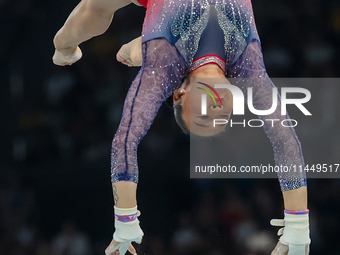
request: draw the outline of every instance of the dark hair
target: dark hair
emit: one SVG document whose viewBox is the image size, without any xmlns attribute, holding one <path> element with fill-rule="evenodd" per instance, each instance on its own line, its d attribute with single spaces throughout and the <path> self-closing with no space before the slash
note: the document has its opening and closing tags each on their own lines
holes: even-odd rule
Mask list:
<svg viewBox="0 0 340 255">
<path fill-rule="evenodd" d="M 218 133 L 214 135 L 206 137 L 199 136 L 192 133 L 190 131 L 186 125 L 183 118 L 183 110 L 182 106 L 174 101 L 173 102 L 173 106 L 175 119 L 177 123 L 180 127 L 184 133 L 184 134 L 189 135 L 193 138 L 201 139 L 203 138 L 207 138 L 209 139 L 217 137 L 223 132 Z M 181 84 L 182 83 L 186 81 L 187 77 L 185 76 L 182 80 Z"/>
<path fill-rule="evenodd" d="M 184 133 L 188 135 L 190 135 L 190 132 L 185 123 L 183 119 L 183 109 L 181 105 L 175 102 L 173 102 L 173 106 L 175 119 L 177 123 L 181 128 Z"/>
<path fill-rule="evenodd" d="M 183 119 L 183 110 L 182 106 L 174 101 L 173 102 L 173 106 L 175 119 L 177 123 L 180 127 L 184 133 L 184 134 L 189 135 L 190 135 L 190 132 L 185 123 Z M 186 75 L 182 78 L 181 83 L 182 85 L 185 81 L 186 83 L 188 82 L 187 77 L 187 75 Z"/>
</svg>

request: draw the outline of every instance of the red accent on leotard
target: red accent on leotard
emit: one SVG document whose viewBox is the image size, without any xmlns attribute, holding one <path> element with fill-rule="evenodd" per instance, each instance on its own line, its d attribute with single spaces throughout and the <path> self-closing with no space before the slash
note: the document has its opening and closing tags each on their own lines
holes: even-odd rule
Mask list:
<svg viewBox="0 0 340 255">
<path fill-rule="evenodd" d="M 146 8 L 147 6 L 148 0 L 138 0 L 139 3 Z"/>
<path fill-rule="evenodd" d="M 205 55 L 194 60 L 191 66 L 190 65 L 189 73 L 193 72 L 194 71 L 200 67 L 205 65 L 213 63 L 220 67 L 220 69 L 224 72 L 225 72 L 226 64 L 225 60 L 224 60 L 220 57 L 216 55 Z"/>
</svg>

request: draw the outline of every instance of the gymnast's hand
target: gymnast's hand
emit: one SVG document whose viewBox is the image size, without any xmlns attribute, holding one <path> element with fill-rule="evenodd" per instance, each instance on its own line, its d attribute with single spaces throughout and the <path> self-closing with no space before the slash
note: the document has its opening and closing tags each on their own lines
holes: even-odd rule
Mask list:
<svg viewBox="0 0 340 255">
<path fill-rule="evenodd" d="M 57 49 L 56 49 L 52 59 L 53 59 L 53 63 L 60 66 L 71 65 L 76 62 L 82 57 L 82 52 L 81 50 L 78 46 L 74 49 L 67 49 L 58 51 Z"/>
<path fill-rule="evenodd" d="M 279 241 L 276 246 L 274 250 L 272 251 L 271 255 L 304 255 L 308 255 L 309 253 L 309 245 L 304 246 L 304 248 L 305 250 L 301 252 L 292 251 L 292 248 L 289 254 L 289 246 L 283 244 Z"/>
<path fill-rule="evenodd" d="M 136 254 L 136 250 L 134 248 L 131 244 L 131 242 L 141 243 L 144 234 L 141 228 L 140 229 L 139 221 L 136 217 L 140 216 L 140 211 L 137 210 L 137 206 L 130 208 L 117 208 L 115 205 L 114 209 L 115 213 L 115 231 L 113 235 L 113 239 L 112 241 L 105 251 L 105 255 L 124 255 L 128 249 L 130 253 L 134 255 Z"/>
<path fill-rule="evenodd" d="M 128 43 L 123 45 L 118 52 L 116 56 L 117 60 L 122 63 L 130 67 L 137 66 L 141 66 L 142 64 L 142 37 L 139 37 L 135 39 Z"/>
<path fill-rule="evenodd" d="M 122 246 L 127 245 L 127 243 L 119 243 L 117 242 L 113 239 L 109 245 L 106 249 L 105 251 L 105 255 L 120 255 L 120 248 Z M 132 245 L 130 241 L 129 243 L 128 241 L 129 245 L 127 249 L 132 255 L 136 255 L 137 254 L 135 249 Z M 123 254 L 121 254 L 121 255 L 125 255 Z"/>
<path fill-rule="evenodd" d="M 285 227 L 278 230 L 278 235 L 282 235 L 278 243 L 275 248 L 270 255 L 309 255 L 309 246 L 310 242 L 309 233 L 309 222 L 308 213 L 301 215 L 289 214 L 285 212 L 285 219 L 274 219 L 269 223 L 273 226 L 280 226 Z"/>
</svg>

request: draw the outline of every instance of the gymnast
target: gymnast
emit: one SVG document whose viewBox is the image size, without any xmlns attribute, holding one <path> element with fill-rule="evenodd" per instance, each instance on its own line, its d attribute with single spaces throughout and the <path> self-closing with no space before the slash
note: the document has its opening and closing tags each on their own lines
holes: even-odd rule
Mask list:
<svg viewBox="0 0 340 255">
<path fill-rule="evenodd" d="M 115 209 L 115 231 L 112 241 L 106 250 L 107 255 L 115 254 L 118 250 L 121 255 L 128 250 L 133 254 L 137 253 L 130 242 L 141 242 L 143 233 L 139 226 L 136 193 L 138 179 L 137 146 L 150 127 L 162 103 L 173 94 L 175 115 L 177 122 L 186 133 L 192 133 L 198 136 L 210 136 L 223 131 L 225 125 L 213 130 L 210 125 L 212 116 L 230 117 L 232 109 L 232 97 L 230 91 L 225 89 L 219 91 L 221 98 L 218 106 L 209 103 L 207 116 L 193 113 L 197 102 L 189 102 L 195 97 L 191 88 L 201 84 L 202 90 L 213 86 L 214 81 L 223 79 L 227 85 L 230 80 L 246 94 L 247 88 L 252 87 L 254 96 L 253 104 L 256 109 L 265 110 L 271 108 L 271 92 L 274 85 L 268 76 L 264 65 L 259 37 L 256 28 L 250 0 L 177 0 L 148 0 L 140 0 L 139 4 L 147 8 L 143 27 L 142 36 L 123 46 L 116 56 L 119 61 L 130 66 L 142 66 L 132 84 L 126 97 L 121 121 L 112 143 L 111 164 L 111 176 Z M 58 65 L 71 65 L 80 59 L 82 55 L 79 44 L 93 37 L 104 33 L 111 23 L 115 11 L 131 3 L 127 0 L 83 0 L 78 4 L 54 38 L 55 51 L 53 62 Z M 277 255 L 300 255 L 309 254 L 309 222 L 307 204 L 307 181 L 304 173 L 278 173 L 284 201 L 284 220 L 272 220 L 271 225 L 284 226 L 284 231 L 272 254 Z M 279 166 L 298 165 L 304 166 L 301 146 L 293 128 L 285 128 L 279 125 L 266 124 L 264 130 L 273 147 L 275 163 Z M 278 109 L 267 117 L 271 119 L 289 119 L 288 115 L 280 116 L 280 99 L 278 95 Z"/>
</svg>

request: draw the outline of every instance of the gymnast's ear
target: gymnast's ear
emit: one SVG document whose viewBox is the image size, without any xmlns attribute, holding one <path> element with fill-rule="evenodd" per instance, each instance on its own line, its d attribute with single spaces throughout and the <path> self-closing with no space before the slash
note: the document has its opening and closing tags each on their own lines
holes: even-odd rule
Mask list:
<svg viewBox="0 0 340 255">
<path fill-rule="evenodd" d="M 190 82 L 190 78 L 189 80 L 187 76 L 184 76 L 181 82 L 181 87 L 174 92 L 173 97 L 173 102 L 179 104 L 183 103 L 182 102 L 182 97 L 188 92 L 183 88 L 187 88 Z"/>
<path fill-rule="evenodd" d="M 183 95 L 187 92 L 184 90 L 186 89 L 180 88 L 176 90 L 175 91 L 173 95 L 173 101 L 178 104 L 181 104 Z"/>
</svg>

